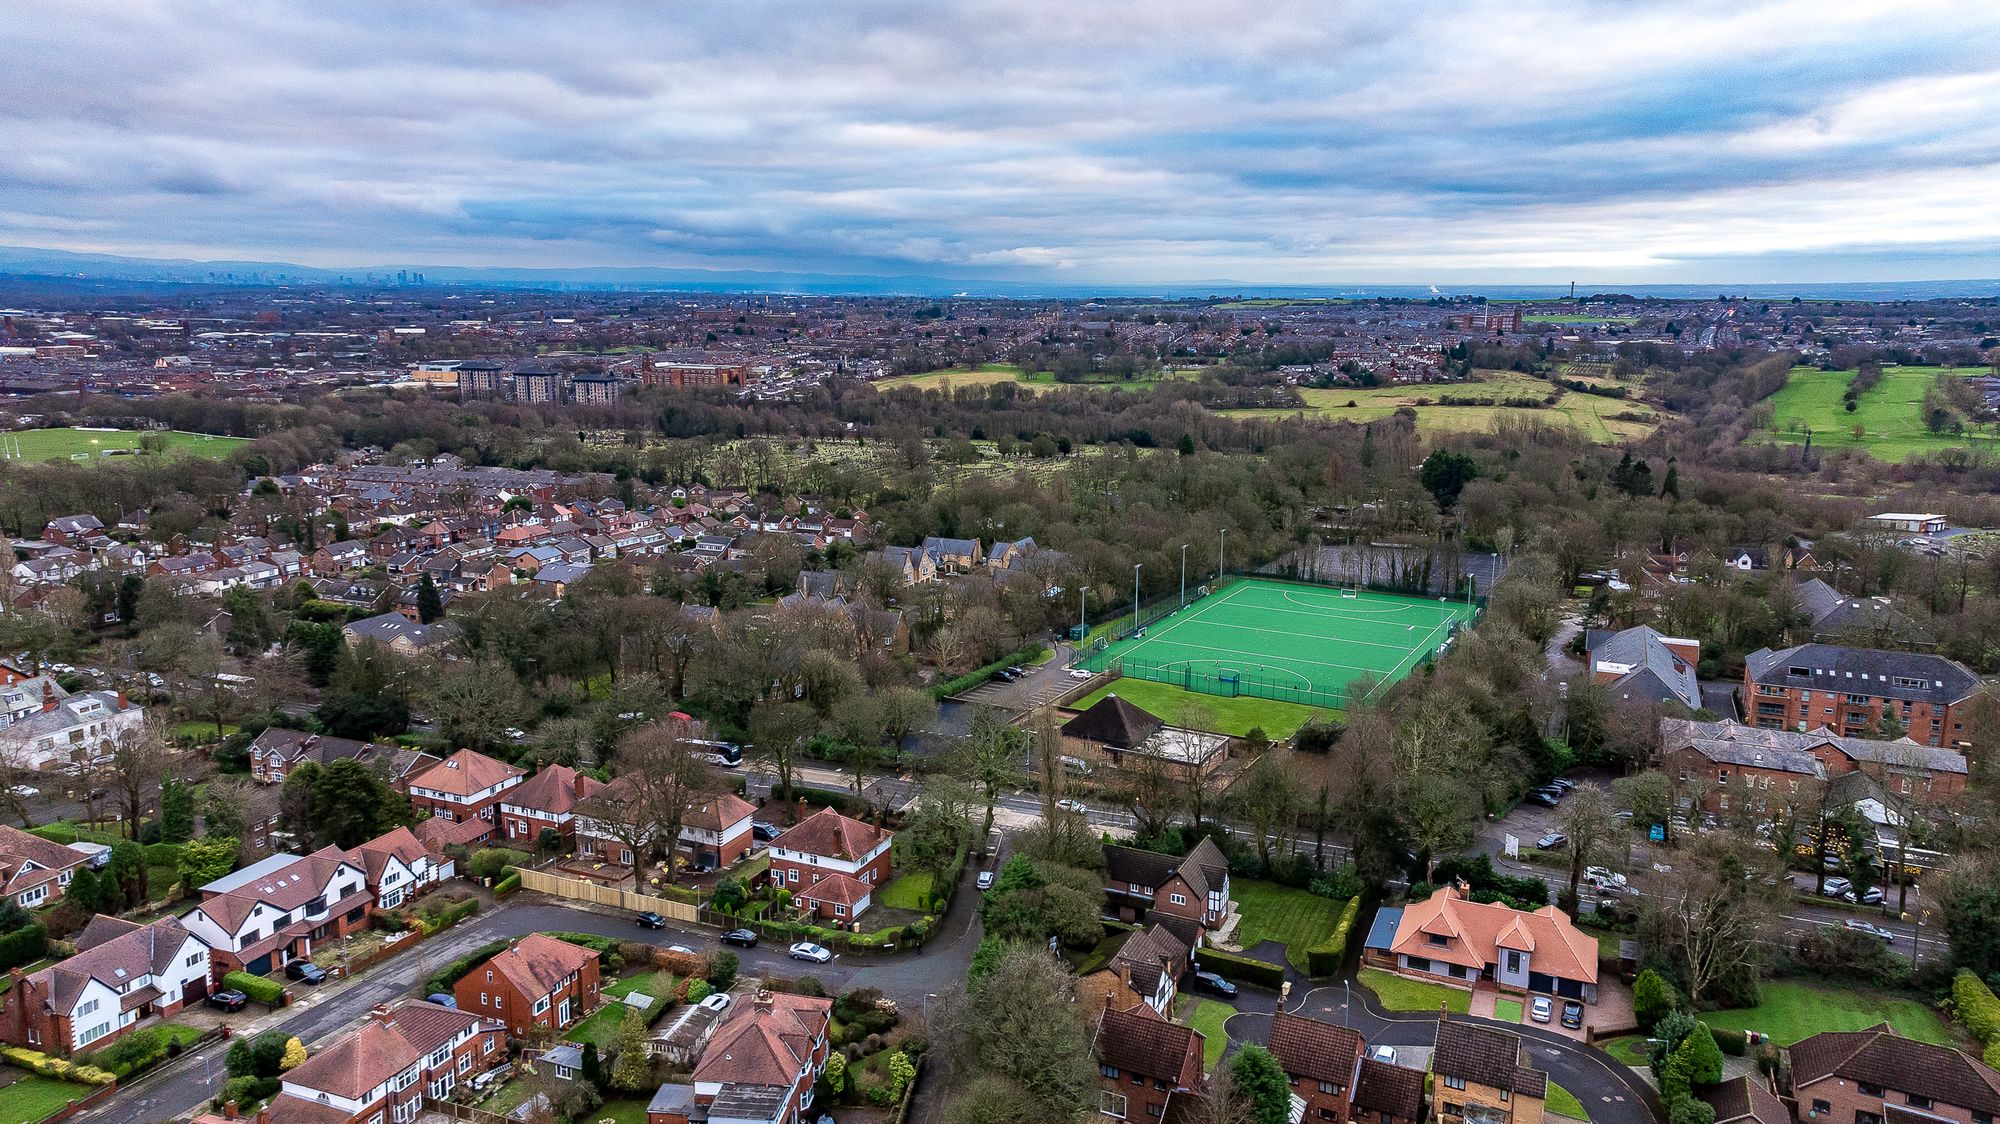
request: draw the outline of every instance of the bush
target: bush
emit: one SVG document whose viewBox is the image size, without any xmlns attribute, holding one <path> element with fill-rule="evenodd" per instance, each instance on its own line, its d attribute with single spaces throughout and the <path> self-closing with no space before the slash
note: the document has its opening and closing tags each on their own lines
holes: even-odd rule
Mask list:
<svg viewBox="0 0 2000 1124">
<path fill-rule="evenodd" d="M 232 971 L 224 976 L 222 982 L 225 989 L 240 990 L 252 1000 L 273 1007 L 281 1004 L 284 988 L 279 982 L 240 971 Z"/>
<path fill-rule="evenodd" d="M 280 1079 L 273 1077 L 241 1076 L 232 1078 L 226 1082 L 221 1093 L 215 1098 L 214 1107 L 220 1109 L 232 1100 L 243 1110 L 277 1094 L 281 1084 Z"/>
<path fill-rule="evenodd" d="M 616 955 L 619 943 L 615 938 L 586 933 L 563 931 L 551 931 L 544 935 L 589 949 L 598 953 L 601 965 L 610 966 L 612 958 Z"/>
<path fill-rule="evenodd" d="M 1339 972 L 1361 904 L 1359 896 L 1349 899 L 1333 930 L 1325 940 L 1307 950 L 1307 973 L 1313 977 L 1331 976 Z"/>
<path fill-rule="evenodd" d="M 1338 900 L 1358 897 L 1365 889 L 1354 864 L 1349 862 L 1332 871 L 1322 872 L 1313 877 L 1308 884 L 1308 888 L 1313 894 Z"/>
<path fill-rule="evenodd" d="M 715 991 L 727 991 L 732 987 L 738 976 L 740 969 L 740 959 L 736 953 L 724 949 L 711 954 L 706 980 Z"/>
<path fill-rule="evenodd" d="M 425 994 L 431 994 L 451 991 L 456 982 L 481 963 L 509 947 L 512 939 L 503 937 L 490 942 L 457 959 L 450 962 L 427 979 L 425 985 Z"/>
<path fill-rule="evenodd" d="M 518 871 L 512 871 L 495 884 L 494 891 L 496 898 L 504 898 L 519 890 L 522 883 L 521 877 Z"/>
<path fill-rule="evenodd" d="M 654 948 L 650 961 L 657 967 L 665 969 L 683 977 L 693 977 L 704 976 L 708 970 L 708 961 L 699 954 L 675 952 L 665 948 Z"/>
<path fill-rule="evenodd" d="M 694 978 L 684 982 L 684 1000 L 691 1004 L 697 1004 L 712 994 L 713 990 L 706 980 Z"/>
<path fill-rule="evenodd" d="M 483 879 L 498 878 L 508 867 L 529 865 L 534 857 L 526 852 L 500 847 L 481 848 L 472 855 L 467 864 L 468 871 L 476 877 Z"/>
<path fill-rule="evenodd" d="M 1201 969 L 1213 972 L 1227 979 L 1249 983 L 1277 990 L 1283 986 L 1284 969 L 1280 966 L 1214 949 L 1202 948 L 1195 955 Z"/>
<path fill-rule="evenodd" d="M 1654 969 L 1648 968 L 1639 973 L 1634 985 L 1634 1016 L 1640 1028 L 1650 1032 L 1660 1019 L 1675 1009 L 1677 1004 L 1672 988 Z"/>
<path fill-rule="evenodd" d="M 1957 1018 L 1984 1046 L 1984 1059 L 1990 1066 L 2000 1055 L 2000 1000 L 1989 985 L 1968 970 L 1961 969 L 1954 978 L 1952 986 L 1952 1002 Z"/>
<path fill-rule="evenodd" d="M 0 970 L 29 964 L 45 955 L 48 949 L 47 931 L 41 923 L 34 923 L 0 937 Z"/>
<path fill-rule="evenodd" d="M 132 1031 L 109 1046 L 79 1059 L 91 1065 L 110 1072 L 121 1080 L 161 1062 L 177 1051 L 178 1040 L 161 1026 L 151 1026 Z"/>
<path fill-rule="evenodd" d="M 109 1085 L 117 1078 L 114 1074 L 92 1065 L 75 1063 L 37 1051 L 15 1046 L 0 1047 L 0 1057 L 34 1073 L 59 1080 L 92 1085 Z"/>
<path fill-rule="evenodd" d="M 463 900 L 448 904 L 439 899 L 433 899 L 418 907 L 425 935 L 431 935 L 449 928 L 475 913 L 481 903 L 475 898 L 468 897 Z"/>
<path fill-rule="evenodd" d="M 1710 1031 L 1715 1043 L 1724 1054 L 1739 1057 L 1746 1056 L 1748 1049 L 1748 1038 L 1746 1032 L 1736 1029 L 1711 1027 Z"/>
<path fill-rule="evenodd" d="M 1013 653 L 962 676 L 939 683 L 932 688 L 933 698 L 944 699 L 964 692 L 983 683 L 1004 668 L 1014 665 L 1026 665 L 1040 659 L 1047 650 L 1043 645 L 1035 644 Z"/>
</svg>

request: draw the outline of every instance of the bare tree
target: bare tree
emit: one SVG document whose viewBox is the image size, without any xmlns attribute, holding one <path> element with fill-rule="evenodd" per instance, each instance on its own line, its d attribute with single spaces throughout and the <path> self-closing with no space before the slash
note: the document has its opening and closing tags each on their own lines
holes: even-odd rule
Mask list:
<svg viewBox="0 0 2000 1124">
<path fill-rule="evenodd" d="M 150 720 L 119 735 L 113 744 L 110 766 L 107 774 L 124 817 L 126 831 L 130 837 L 137 839 L 140 820 L 150 799 L 159 791 L 160 784 L 173 768 L 176 756 L 164 731 L 157 722 Z"/>
<path fill-rule="evenodd" d="M 1030 740 L 1026 733 L 1007 723 L 993 708 L 983 706 L 974 711 L 968 734 L 956 752 L 951 764 L 953 773 L 978 794 L 984 813 L 977 843 L 981 856 L 985 855 L 992 829 L 1001 788 L 1020 774 L 1020 765 Z"/>
<path fill-rule="evenodd" d="M 756 705 L 750 713 L 748 731 L 753 745 L 771 755 L 777 770 L 780 799 L 789 801 L 792 797 L 794 760 L 817 728 L 817 720 L 811 708 L 799 703 L 779 701 L 766 701 Z"/>
<path fill-rule="evenodd" d="M 1779 872 L 1769 854 L 1754 846 L 1719 834 L 1697 836 L 1680 850 L 1671 872 L 1655 879 L 1644 898 L 1648 934 L 1675 963 L 1692 1005 L 1697 1006 L 1724 980 L 1757 972 L 1766 921 L 1779 913 L 1782 894 Z"/>
<path fill-rule="evenodd" d="M 1259 858 L 1267 871 L 1272 863 L 1274 843 L 1281 849 L 1296 827 L 1306 805 L 1305 794 L 1293 769 L 1281 751 L 1270 751 L 1257 759 L 1231 789 L 1229 801 L 1232 808 L 1254 831 Z"/>
<path fill-rule="evenodd" d="M 1558 819 L 1564 834 L 1569 837 L 1570 865 L 1568 889 L 1570 902 L 1576 901 L 1581 879 L 1586 867 L 1594 862 L 1612 835 L 1617 822 L 1613 814 L 1612 801 L 1605 789 L 1585 783 L 1574 790 L 1564 804 Z"/>
<path fill-rule="evenodd" d="M 1122 755 L 1118 770 L 1121 801 L 1134 817 L 1140 834 L 1155 839 L 1165 832 L 1182 802 L 1183 770 L 1158 754 L 1133 752 Z"/>
</svg>

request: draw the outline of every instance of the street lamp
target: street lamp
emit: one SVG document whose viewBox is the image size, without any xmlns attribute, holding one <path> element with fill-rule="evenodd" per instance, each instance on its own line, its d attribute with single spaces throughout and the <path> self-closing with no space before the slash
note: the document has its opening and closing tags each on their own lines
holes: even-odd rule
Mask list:
<svg viewBox="0 0 2000 1124">
<path fill-rule="evenodd" d="M 1139 609 L 1140 573 L 1143 563 L 1136 563 L 1134 567 L 1134 589 L 1133 593 L 1134 619 L 1134 634 L 1139 630 Z"/>
<path fill-rule="evenodd" d="M 1188 544 L 1183 544 L 1181 548 L 1181 574 L 1180 607 L 1184 608 L 1186 603 L 1186 567 Z"/>
</svg>

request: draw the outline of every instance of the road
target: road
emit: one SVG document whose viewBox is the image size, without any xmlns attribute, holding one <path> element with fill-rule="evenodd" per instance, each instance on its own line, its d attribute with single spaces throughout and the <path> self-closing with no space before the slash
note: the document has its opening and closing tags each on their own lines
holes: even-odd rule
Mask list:
<svg viewBox="0 0 2000 1124">
<path fill-rule="evenodd" d="M 551 931 L 585 932 L 659 945 L 681 943 L 705 952 L 718 947 L 713 930 L 672 926 L 660 932 L 638 929 L 629 914 L 580 908 L 526 892 L 353 979 L 316 989 L 294 984 L 295 1005 L 236 1025 L 239 1036 L 277 1029 L 298 1037 L 313 1051 L 361 1020 L 373 1005 L 416 997 L 422 980 L 450 960 L 494 939 Z M 906 1007 L 925 1011 L 944 990 L 961 981 L 977 939 L 970 885 L 961 887 L 960 907 L 950 915 L 947 931 L 918 954 L 873 958 L 839 955 L 826 966 L 790 960 L 782 946 L 768 943 L 753 950 L 737 950 L 743 975 L 816 976 L 830 992 L 873 986 Z M 194 1111 L 227 1080 L 222 1061 L 228 1045 L 219 1043 L 207 1047 L 163 1073 L 73 1119 L 116 1122 L 177 1119 Z"/>
</svg>

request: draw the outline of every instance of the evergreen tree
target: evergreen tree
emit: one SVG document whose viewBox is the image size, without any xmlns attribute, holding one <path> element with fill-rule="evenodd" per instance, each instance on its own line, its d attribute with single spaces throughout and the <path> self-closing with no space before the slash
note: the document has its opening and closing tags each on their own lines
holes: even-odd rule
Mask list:
<svg viewBox="0 0 2000 1124">
<path fill-rule="evenodd" d="M 159 808 L 160 839 L 166 843 L 183 843 L 194 836 L 194 796 L 192 787 L 180 779 L 169 777 L 162 781 Z"/>
<path fill-rule="evenodd" d="M 601 1090 L 604 1086 L 605 1080 L 596 1042 L 585 1042 L 582 1048 L 581 1073 L 584 1082 Z"/>
<path fill-rule="evenodd" d="M 618 1037 L 618 1052 L 610 1079 L 613 1089 L 636 1093 L 653 1085 L 652 1067 L 647 1051 L 648 1030 L 643 1017 L 635 1008 L 628 1008 L 624 1014 Z"/>
<path fill-rule="evenodd" d="M 426 571 L 422 576 L 417 592 L 417 606 L 420 623 L 428 625 L 441 618 L 444 614 L 441 594 L 430 573 Z"/>
<path fill-rule="evenodd" d="M 1661 486 L 1660 496 L 1674 500 L 1680 500 L 1680 492 L 1677 462 L 1674 458 L 1670 458 L 1667 467 Z"/>
<path fill-rule="evenodd" d="M 1290 1092 L 1288 1080 L 1282 1068 L 1268 1049 L 1250 1044 L 1240 1049 L 1230 1063 L 1230 1077 L 1233 1087 L 1245 1106 L 1249 1124 L 1290 1124 Z"/>
</svg>

